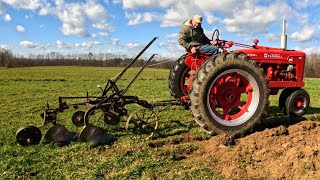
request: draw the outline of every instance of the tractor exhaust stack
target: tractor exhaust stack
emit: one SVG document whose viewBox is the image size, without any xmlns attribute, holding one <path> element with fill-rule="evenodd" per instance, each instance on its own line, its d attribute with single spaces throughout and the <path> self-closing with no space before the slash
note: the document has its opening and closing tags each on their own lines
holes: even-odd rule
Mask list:
<svg viewBox="0 0 320 180">
<path fill-rule="evenodd" d="M 283 20 L 282 24 L 282 28 L 281 41 L 281 48 L 286 49 L 287 49 L 287 41 L 286 26 L 286 20 Z"/>
</svg>

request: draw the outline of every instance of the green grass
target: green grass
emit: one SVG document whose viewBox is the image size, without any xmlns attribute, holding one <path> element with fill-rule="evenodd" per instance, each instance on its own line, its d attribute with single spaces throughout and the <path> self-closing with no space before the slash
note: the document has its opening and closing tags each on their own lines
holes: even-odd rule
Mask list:
<svg viewBox="0 0 320 180">
<path fill-rule="evenodd" d="M 29 178 L 44 179 L 156 179 L 219 179 L 224 178 L 211 171 L 201 159 L 201 148 L 185 137 L 193 137 L 193 141 L 211 138 L 194 123 L 190 112 L 181 107 L 171 107 L 167 110 L 159 113 L 159 129 L 152 140 L 146 142 L 134 140 L 124 132 L 124 121 L 117 126 L 109 126 L 102 124 L 103 128 L 116 135 L 118 139 L 112 146 L 104 146 L 93 149 L 89 143 L 74 142 L 61 148 L 55 144 L 46 144 L 41 142 L 38 146 L 22 147 L 15 142 L 15 133 L 18 128 L 28 125 L 42 125 L 42 120 L 39 115 L 43 110 L 44 104 L 48 101 L 52 108 L 58 106 L 58 96 L 85 96 L 87 91 L 92 95 L 98 95 L 101 91 L 95 86 L 104 84 L 106 80 L 116 76 L 123 68 L 71 67 L 33 67 L 31 68 L 20 68 L 8 69 L 0 68 L 0 149 L 0 179 L 25 179 Z M 152 102 L 171 99 L 167 81 L 169 70 L 157 69 L 145 69 L 138 80 L 133 84 L 127 95 L 136 95 L 141 99 L 145 99 Z M 311 98 L 311 108 L 305 117 L 311 119 L 318 120 L 320 116 L 319 111 L 320 103 L 318 90 L 320 86 L 319 79 L 306 79 L 306 89 L 309 93 Z M 59 122 L 65 125 L 69 130 L 77 131 L 81 129 L 74 126 L 71 121 L 72 111 L 68 110 L 59 117 Z M 269 115 L 264 119 L 283 118 L 277 111 L 277 96 L 270 96 L 270 102 Z M 139 69 L 130 69 L 117 84 L 122 90 L 128 83 Z M 127 108 L 132 111 L 137 107 L 133 105 Z M 42 129 L 43 135 L 50 126 Z M 187 158 L 195 156 L 200 158 Z"/>
</svg>

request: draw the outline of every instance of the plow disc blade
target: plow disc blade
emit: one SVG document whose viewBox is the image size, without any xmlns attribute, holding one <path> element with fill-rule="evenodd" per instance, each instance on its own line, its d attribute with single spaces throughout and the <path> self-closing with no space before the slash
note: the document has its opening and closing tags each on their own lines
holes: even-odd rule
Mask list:
<svg viewBox="0 0 320 180">
<path fill-rule="evenodd" d="M 58 143 L 62 145 L 68 144 L 69 142 L 77 139 L 78 135 L 79 134 L 75 132 L 71 132 L 66 129 L 66 127 L 60 124 L 57 124 L 48 129 L 47 133 L 46 133 L 44 138 L 46 142 L 54 142 Z"/>
<path fill-rule="evenodd" d="M 115 136 L 112 134 L 108 133 L 103 129 L 99 127 L 93 125 L 89 125 L 85 127 L 84 127 L 80 133 L 78 140 L 81 142 L 92 142 L 94 146 L 103 145 L 108 145 L 113 144 L 111 143 L 115 141 Z"/>
</svg>

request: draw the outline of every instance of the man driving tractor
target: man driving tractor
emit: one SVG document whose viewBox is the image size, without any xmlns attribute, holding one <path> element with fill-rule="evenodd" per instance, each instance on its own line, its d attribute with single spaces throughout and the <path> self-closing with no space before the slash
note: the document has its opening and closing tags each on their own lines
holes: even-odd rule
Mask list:
<svg viewBox="0 0 320 180">
<path fill-rule="evenodd" d="M 203 53 L 209 55 L 217 54 L 219 50 L 217 46 L 213 46 L 216 45 L 216 41 L 211 40 L 205 36 L 204 32 L 201 26 L 202 21 L 202 17 L 200 15 L 196 15 L 191 19 L 185 21 L 181 30 L 179 33 L 179 44 L 183 46 L 186 50 L 187 51 L 192 53 L 193 54 L 197 52 Z"/>
</svg>

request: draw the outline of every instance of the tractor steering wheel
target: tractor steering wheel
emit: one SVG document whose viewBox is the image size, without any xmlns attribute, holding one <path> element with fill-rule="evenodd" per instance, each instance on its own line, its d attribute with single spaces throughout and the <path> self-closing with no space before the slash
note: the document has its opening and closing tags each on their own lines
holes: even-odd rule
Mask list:
<svg viewBox="0 0 320 180">
<path fill-rule="evenodd" d="M 226 44 L 228 42 L 225 40 L 220 40 L 219 35 L 219 30 L 217 29 L 215 29 L 212 36 L 212 41 L 214 41 L 217 43 L 214 45 L 222 49 Z"/>
<path fill-rule="evenodd" d="M 217 29 L 215 29 L 212 35 L 212 41 L 216 41 L 216 46 L 218 46 L 219 38 L 219 30 Z"/>
</svg>

